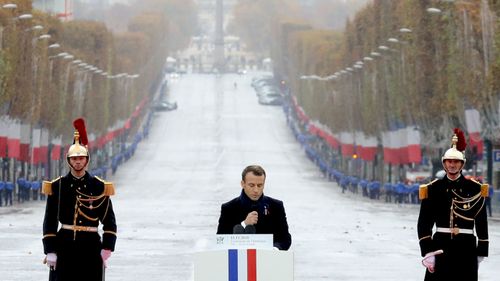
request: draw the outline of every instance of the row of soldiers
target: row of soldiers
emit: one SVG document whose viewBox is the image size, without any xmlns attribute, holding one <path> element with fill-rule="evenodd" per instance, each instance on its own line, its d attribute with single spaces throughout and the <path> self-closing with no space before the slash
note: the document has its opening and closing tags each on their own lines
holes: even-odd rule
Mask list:
<svg viewBox="0 0 500 281">
<path fill-rule="evenodd" d="M 402 182 L 393 183 L 387 182 L 383 184 L 379 181 L 375 180 L 371 181 L 364 179 L 359 179 L 358 177 L 346 175 L 332 168 L 331 172 L 327 172 L 327 175 L 330 180 L 336 181 L 341 188 L 343 193 L 347 190 L 353 193 L 358 193 L 358 190 L 361 189 L 362 195 L 371 199 L 380 199 L 381 195 L 385 195 L 385 202 L 406 203 L 410 203 L 415 204 L 419 203 L 418 194 L 420 183 L 418 182 L 406 184 Z"/>
<path fill-rule="evenodd" d="M 18 202 L 21 202 L 33 200 L 44 200 L 45 198 L 41 192 L 41 181 L 28 181 L 23 178 L 18 178 L 16 182 L 18 190 L 17 197 Z M 10 181 L 0 181 L 0 207 L 5 206 L 12 206 L 13 202 L 13 198 L 15 194 L 16 187 L 14 183 Z"/>
</svg>

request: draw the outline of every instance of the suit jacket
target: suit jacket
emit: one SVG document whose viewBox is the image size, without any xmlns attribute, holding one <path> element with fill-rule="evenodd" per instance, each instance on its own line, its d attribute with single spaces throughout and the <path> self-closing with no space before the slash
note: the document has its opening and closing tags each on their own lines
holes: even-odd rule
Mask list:
<svg viewBox="0 0 500 281">
<path fill-rule="evenodd" d="M 217 230 L 217 234 L 232 234 L 234 226 L 239 224 L 246 219 L 249 212 L 258 211 L 258 222 L 255 226 L 256 234 L 273 234 L 273 242 L 274 246 L 281 250 L 289 250 L 291 243 L 291 236 L 288 230 L 288 226 L 284 206 L 282 201 L 263 195 L 256 201 L 251 200 L 242 190 L 241 195 L 226 203 L 222 204 L 218 227 Z"/>
</svg>

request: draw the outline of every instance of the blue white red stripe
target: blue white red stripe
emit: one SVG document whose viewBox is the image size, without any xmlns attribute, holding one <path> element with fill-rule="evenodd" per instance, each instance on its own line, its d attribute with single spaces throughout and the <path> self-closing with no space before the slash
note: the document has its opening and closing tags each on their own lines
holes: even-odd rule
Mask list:
<svg viewBox="0 0 500 281">
<path fill-rule="evenodd" d="M 228 281 L 257 281 L 257 272 L 256 253 L 255 249 L 240 250 L 234 249 L 230 249 L 228 252 Z"/>
</svg>

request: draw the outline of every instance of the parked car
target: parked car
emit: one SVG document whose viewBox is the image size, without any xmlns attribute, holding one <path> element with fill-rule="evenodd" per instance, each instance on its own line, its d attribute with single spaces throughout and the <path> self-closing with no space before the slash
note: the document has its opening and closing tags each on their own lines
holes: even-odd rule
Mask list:
<svg viewBox="0 0 500 281">
<path fill-rule="evenodd" d="M 157 101 L 153 103 L 152 108 L 156 111 L 169 111 L 176 110 L 177 108 L 177 102 L 166 101 L 162 100 L 163 101 Z"/>
<path fill-rule="evenodd" d="M 283 100 L 282 96 L 278 93 L 271 93 L 267 94 L 259 95 L 258 100 L 259 104 L 266 105 L 281 105 L 283 104 Z"/>
<path fill-rule="evenodd" d="M 274 78 L 270 77 L 266 77 L 262 78 L 258 78 L 252 79 L 251 86 L 255 88 L 256 89 L 261 87 L 265 85 L 270 85 L 275 84 Z"/>
<path fill-rule="evenodd" d="M 279 89 L 273 86 L 265 86 L 256 90 L 257 97 L 258 96 L 267 95 L 271 95 L 276 94 L 274 95 L 279 95 Z"/>
</svg>

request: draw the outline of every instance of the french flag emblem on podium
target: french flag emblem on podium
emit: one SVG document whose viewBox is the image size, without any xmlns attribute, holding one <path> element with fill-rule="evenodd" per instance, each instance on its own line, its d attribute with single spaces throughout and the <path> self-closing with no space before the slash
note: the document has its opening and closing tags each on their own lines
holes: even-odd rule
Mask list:
<svg viewBox="0 0 500 281">
<path fill-rule="evenodd" d="M 233 249 L 229 249 L 228 252 L 228 281 L 257 281 L 257 262 L 256 249 L 239 249 L 241 250 Z"/>
<path fill-rule="evenodd" d="M 293 252 L 289 251 L 266 250 L 260 249 L 228 249 L 224 250 L 216 250 L 196 253 L 194 265 L 194 281 L 293 281 Z"/>
</svg>

